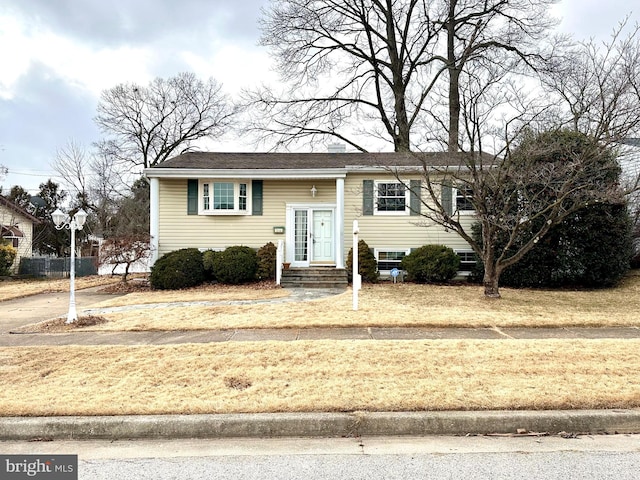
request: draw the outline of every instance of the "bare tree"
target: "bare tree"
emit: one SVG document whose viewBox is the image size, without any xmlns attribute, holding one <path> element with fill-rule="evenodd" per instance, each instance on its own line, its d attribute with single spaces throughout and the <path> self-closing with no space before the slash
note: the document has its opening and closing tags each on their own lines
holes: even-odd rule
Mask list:
<svg viewBox="0 0 640 480">
<path fill-rule="evenodd" d="M 93 232 L 99 234 L 103 234 L 108 230 L 109 224 L 115 212 L 115 206 L 118 200 L 124 196 L 122 192 L 127 190 L 122 174 L 126 175 L 123 166 L 106 155 L 103 150 L 89 151 L 79 143 L 70 139 L 65 146 L 58 149 L 52 167 L 58 174 L 64 182 L 68 192 L 72 194 L 78 206 L 92 214 L 89 223 Z"/>
<path fill-rule="evenodd" d="M 467 151 L 459 153 L 459 166 L 444 168 L 424 167 L 421 185 L 423 202 L 421 210 L 425 225 L 436 224 L 454 231 L 468 243 L 484 264 L 484 292 L 487 297 L 500 297 L 499 283 L 502 272 L 519 261 L 555 226 L 592 203 L 624 204 L 624 192 L 618 182 L 620 168 L 615 159 L 616 150 L 585 133 L 559 129 L 550 114 L 556 100 L 528 93 L 525 88 L 504 81 L 504 72 L 497 68 L 492 76 L 486 68 L 475 72 L 465 72 L 464 87 L 461 91 L 461 123 L 470 146 Z M 481 239 L 472 233 L 475 221 L 481 227 Z"/>
<path fill-rule="evenodd" d="M 637 111 L 640 100 L 640 25 L 629 26 L 627 18 L 613 31 L 610 40 L 598 44 L 593 40 L 577 44 L 554 62 L 549 64 L 547 69 L 542 76 L 543 84 L 551 94 L 558 98 L 559 110 L 558 115 L 560 124 L 592 136 L 601 142 L 618 144 L 631 136 L 640 136 L 640 116 Z"/>
<path fill-rule="evenodd" d="M 182 73 L 168 79 L 156 78 L 146 87 L 131 83 L 121 84 L 102 93 L 95 121 L 108 138 L 99 143 L 99 147 L 108 155 L 126 163 L 146 168 L 162 162 L 171 156 L 189 149 L 196 140 L 223 134 L 228 127 L 236 111 L 222 93 L 221 86 L 212 79 L 204 82 L 191 73 Z"/>
<path fill-rule="evenodd" d="M 85 149 L 77 142 L 72 139 L 63 147 L 59 148 L 56 152 L 55 159 L 51 165 L 54 170 L 62 179 L 66 184 L 68 191 L 74 193 L 80 203 L 80 207 L 85 209 L 90 207 L 89 177 L 90 173 L 90 160 L 89 155 Z"/>
<path fill-rule="evenodd" d="M 149 235 L 141 234 L 137 235 L 132 235 L 113 237 L 108 239 L 101 245 L 99 257 L 99 263 L 102 265 L 113 265 L 112 274 L 119 265 L 124 265 L 125 270 L 122 278 L 122 282 L 127 283 L 130 269 L 135 264 L 147 260 L 151 252 L 150 240 Z"/>
<path fill-rule="evenodd" d="M 112 229 L 113 220 L 117 215 L 118 204 L 125 198 L 125 192 L 129 189 L 128 185 L 132 183 L 128 169 L 123 169 L 121 164 L 108 156 L 107 152 L 99 149 L 92 157 L 90 164 L 91 177 L 90 182 L 91 199 L 95 208 L 95 212 L 97 223 L 97 233 L 106 236 Z"/>
<path fill-rule="evenodd" d="M 277 0 L 266 13 L 262 23 L 262 44 L 272 48 L 282 79 L 291 83 L 283 95 L 266 88 L 248 95 L 248 102 L 263 115 L 254 119 L 248 130 L 260 133 L 262 139 L 275 138 L 278 145 L 287 146 L 296 141 L 312 142 L 319 137 L 331 137 L 341 140 L 362 151 L 367 150 L 358 137 L 390 140 L 395 151 L 408 151 L 416 148 L 415 131 L 422 128 L 429 117 L 430 110 L 442 100 L 434 94 L 437 86 L 447 75 L 448 121 L 437 120 L 448 134 L 449 151 L 458 151 L 458 127 L 460 114 L 459 77 L 469 63 L 486 63 L 512 71 L 521 60 L 531 67 L 541 55 L 541 41 L 551 24 L 545 10 L 556 0 L 442 0 L 431 2 L 415 0 L 314 0 Z"/>
</svg>

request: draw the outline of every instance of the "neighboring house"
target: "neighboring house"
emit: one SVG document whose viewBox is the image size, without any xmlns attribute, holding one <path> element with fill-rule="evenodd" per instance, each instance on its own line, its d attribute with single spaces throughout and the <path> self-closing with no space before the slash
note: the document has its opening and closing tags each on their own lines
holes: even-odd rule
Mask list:
<svg viewBox="0 0 640 480">
<path fill-rule="evenodd" d="M 40 223 L 40 220 L 4 197 L 0 195 L 0 237 L 5 240 L 9 241 L 13 247 L 18 251 L 12 269 L 16 274 L 22 257 L 32 257 L 33 225 Z"/>
<path fill-rule="evenodd" d="M 389 273 L 412 248 L 428 244 L 445 244 L 459 253 L 463 261 L 461 270 L 470 270 L 474 256 L 468 244 L 453 231 L 427 222 L 420 214 L 420 194 L 422 162 L 429 166 L 459 165 L 460 158 L 448 153 L 222 153 L 192 152 L 175 157 L 144 171 L 151 183 L 151 231 L 154 260 L 171 251 L 188 247 L 219 250 L 235 245 L 244 245 L 256 248 L 283 240 L 285 248 L 285 261 L 295 267 L 328 266 L 344 268 L 347 254 L 352 245 L 353 220 L 359 220 L 359 238 L 365 240 L 375 254 L 381 274 Z M 442 190 L 442 202 L 473 222 L 472 206 L 463 195 L 450 188 Z M 402 183 L 393 175 L 397 170 Z"/>
</svg>

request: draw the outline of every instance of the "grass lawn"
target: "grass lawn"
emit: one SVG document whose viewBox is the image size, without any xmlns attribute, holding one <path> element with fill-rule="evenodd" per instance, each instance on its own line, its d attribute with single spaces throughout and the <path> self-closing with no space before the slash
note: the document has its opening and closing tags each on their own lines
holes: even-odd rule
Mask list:
<svg viewBox="0 0 640 480">
<path fill-rule="evenodd" d="M 400 411 L 466 409 L 560 409 L 640 407 L 640 339 L 574 340 L 500 340 L 457 340 L 237 342 L 156 346 L 99 346 L 9 347 L 0 349 L 0 415 L 93 415 L 312 411 Z M 629 276 L 618 289 L 591 291 L 503 290 L 503 300 L 485 300 L 478 286 L 422 286 L 407 284 L 366 286 L 360 294 L 360 311 L 352 312 L 350 292 L 323 300 L 273 305 L 190 307 L 144 310 L 105 315 L 108 322 L 91 329 L 154 329 L 341 326 L 490 326 L 637 325 L 640 308 L 640 276 Z M 254 290 L 249 294 L 246 289 L 204 287 L 198 291 L 176 292 L 180 298 L 232 299 L 239 295 L 279 295 L 285 291 L 277 289 Z M 131 304 L 133 297 L 126 295 L 109 303 Z M 157 292 L 150 292 L 146 299 L 165 297 Z"/>
<path fill-rule="evenodd" d="M 331 411 L 397 411 L 467 409 L 543 409 L 624 408 L 640 406 L 640 340 L 541 340 L 531 341 L 497 340 L 442 340 L 438 341 L 324 341 L 229 343 L 221 344 L 124 347 L 50 347 L 6 348 L 0 350 L 0 415 L 87 415 Z"/>
<path fill-rule="evenodd" d="M 100 315 L 108 322 L 86 328 L 90 330 L 171 330 L 265 328 L 356 327 L 569 327 L 640 326 L 640 275 L 633 275 L 626 278 L 618 288 L 598 290 L 558 290 L 502 289 L 503 298 L 499 300 L 484 298 L 480 287 L 471 285 L 447 286 L 396 284 L 365 285 L 359 295 L 359 311 L 352 311 L 352 291 L 348 290 L 342 294 L 315 301 L 261 305 L 182 306 L 157 309 L 146 309 Z M 182 300 L 203 300 L 222 301 L 242 299 L 273 298 L 288 294 L 282 289 L 253 289 L 246 287 L 206 287 L 182 292 L 154 292 L 131 294 L 104 302 L 102 306 L 110 306 Z"/>
</svg>

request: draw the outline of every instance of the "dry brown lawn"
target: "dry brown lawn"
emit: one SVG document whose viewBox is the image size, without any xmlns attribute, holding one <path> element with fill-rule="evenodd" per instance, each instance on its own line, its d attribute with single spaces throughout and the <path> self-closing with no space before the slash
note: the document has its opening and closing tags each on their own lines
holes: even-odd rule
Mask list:
<svg viewBox="0 0 640 480">
<path fill-rule="evenodd" d="M 326 411 L 416 411 L 420 410 L 640 408 L 640 340 L 515 340 L 495 340 L 455 340 L 235 342 L 157 346 L 77 346 L 0 348 L 0 415 L 90 415 Z M 365 286 L 360 295 L 360 310 L 351 311 L 351 292 L 315 301 L 265 305 L 159 308 L 104 315 L 107 323 L 92 322 L 84 329 L 110 330 L 350 326 L 567 326 L 639 325 L 640 297 L 640 276 L 630 276 L 617 289 L 590 291 L 503 290 L 503 300 L 484 300 L 478 286 L 423 286 L 407 284 Z M 173 292 L 173 298 L 160 291 L 126 295 L 109 304 L 128 304 L 156 300 L 229 300 L 277 296 L 287 291 L 271 289 L 205 287 L 190 291 Z"/>
<path fill-rule="evenodd" d="M 560 290 L 502 289 L 503 298 L 499 300 L 483 298 L 480 287 L 467 285 L 445 286 L 398 284 L 365 285 L 359 296 L 359 311 L 352 311 L 352 291 L 348 290 L 342 294 L 315 301 L 259 305 L 182 306 L 127 311 L 119 313 L 100 314 L 108 322 L 88 328 L 94 330 L 170 330 L 267 328 L 356 327 L 567 327 L 640 326 L 640 275 L 628 276 L 618 288 L 599 290 Z M 132 294 L 111 300 L 104 305 L 127 305 L 140 302 L 191 300 L 224 300 L 266 298 L 274 298 L 285 291 L 281 289 L 253 290 L 248 286 L 218 292 L 214 289 L 166 294 L 160 291 L 149 294 Z"/>
<path fill-rule="evenodd" d="M 312 341 L 208 344 L 204 345 L 84 347 L 79 346 L 4 348 L 0 350 L 0 415 L 94 415 L 257 412 L 358 411 L 403 411 L 464 409 L 560 409 L 640 407 L 640 340 L 430 340 L 426 341 Z"/>
<path fill-rule="evenodd" d="M 216 301 L 257 300 L 283 298 L 290 295 L 289 291 L 269 282 L 246 285 L 233 285 L 207 284 L 192 288 L 180 290 L 150 290 L 134 291 L 123 296 L 107 300 L 94 307 L 102 307 L 152 304 L 157 303 L 180 302 Z"/>
</svg>

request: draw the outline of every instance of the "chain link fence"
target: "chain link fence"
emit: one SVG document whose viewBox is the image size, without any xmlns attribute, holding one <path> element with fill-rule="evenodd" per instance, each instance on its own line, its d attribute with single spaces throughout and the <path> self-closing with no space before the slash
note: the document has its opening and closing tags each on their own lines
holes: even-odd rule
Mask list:
<svg viewBox="0 0 640 480">
<path fill-rule="evenodd" d="M 20 263 L 19 270 L 19 274 L 22 275 L 58 278 L 64 278 L 70 276 L 70 257 L 60 258 L 38 257 L 32 257 L 28 258 L 22 257 Z M 75 259 L 75 273 L 77 277 L 95 275 L 99 274 L 97 265 L 98 261 L 98 257 L 83 257 Z"/>
</svg>

